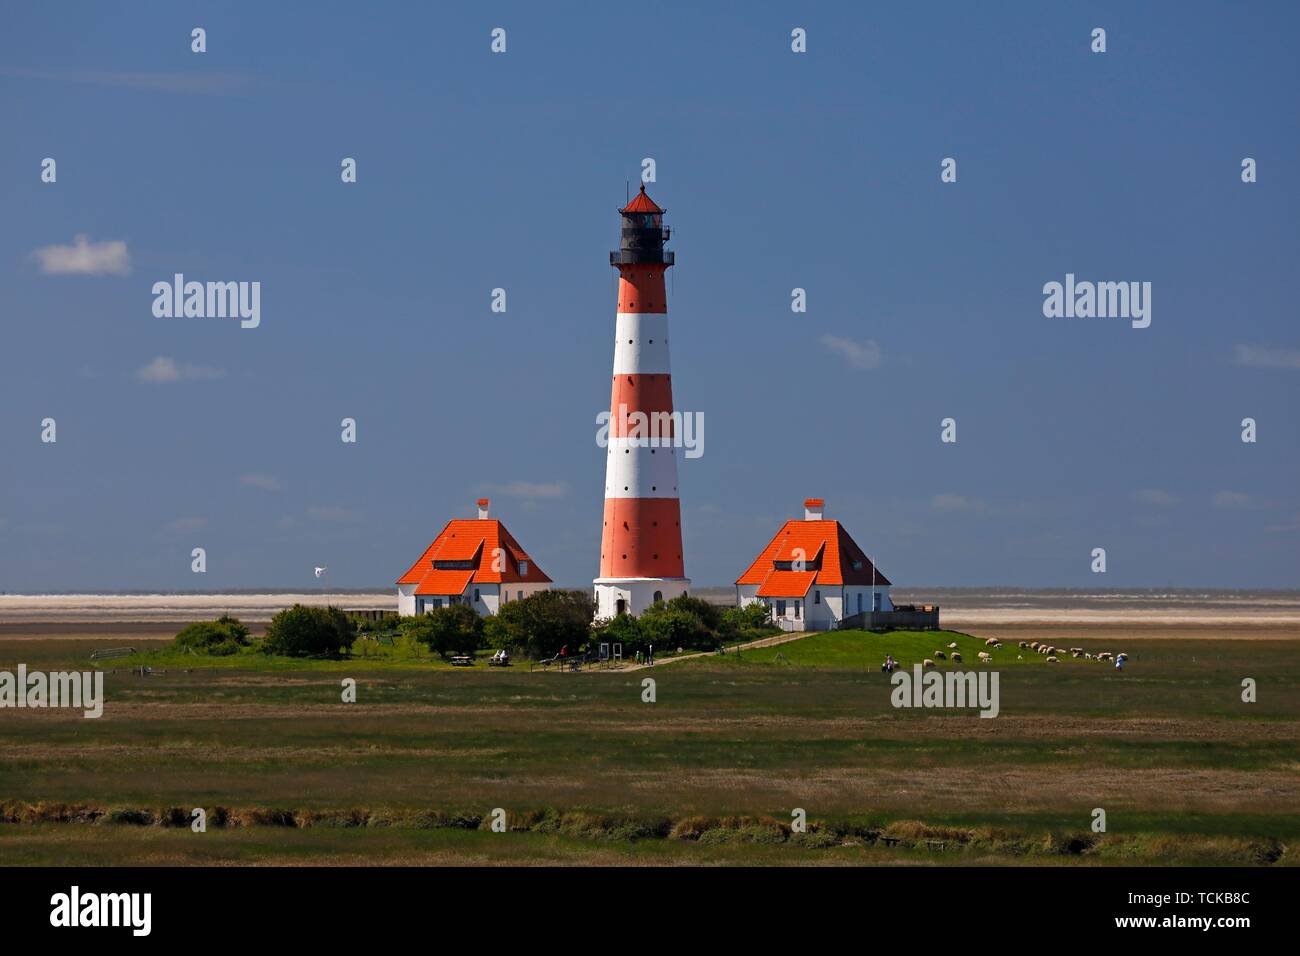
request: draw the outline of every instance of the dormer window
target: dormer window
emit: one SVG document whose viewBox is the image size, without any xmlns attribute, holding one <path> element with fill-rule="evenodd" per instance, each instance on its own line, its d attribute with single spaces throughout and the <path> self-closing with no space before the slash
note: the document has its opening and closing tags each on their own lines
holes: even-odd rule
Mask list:
<svg viewBox="0 0 1300 956">
<path fill-rule="evenodd" d="M 526 558 L 518 562 L 519 566 L 519 573 L 525 576 L 528 574 L 529 562 Z"/>
<path fill-rule="evenodd" d="M 435 560 L 431 563 L 436 570 L 473 570 L 475 567 L 475 562 L 472 559 L 468 560 Z"/>
</svg>

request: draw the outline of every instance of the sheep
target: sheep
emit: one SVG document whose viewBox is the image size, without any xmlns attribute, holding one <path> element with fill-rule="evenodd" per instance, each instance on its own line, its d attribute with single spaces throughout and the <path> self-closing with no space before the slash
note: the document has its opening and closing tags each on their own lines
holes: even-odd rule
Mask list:
<svg viewBox="0 0 1300 956">
<path fill-rule="evenodd" d="M 985 645 L 990 647 L 994 646 L 999 643 L 996 638 L 990 638 L 985 640 Z"/>
<path fill-rule="evenodd" d="M 1046 663 L 1058 663 L 1058 657 L 1051 655 L 1046 658 Z"/>
<path fill-rule="evenodd" d="M 1037 651 L 1040 645 L 1039 641 L 1033 641 L 1028 644 L 1028 649 Z"/>
<path fill-rule="evenodd" d="M 986 652 L 978 652 L 978 658 L 982 661 L 988 661 L 992 659 L 992 655 Z"/>
<path fill-rule="evenodd" d="M 940 650 L 935 650 L 933 653 L 934 658 L 941 660 L 946 660 L 947 658 L 946 653 Z"/>
<path fill-rule="evenodd" d="M 959 645 L 955 642 L 949 642 L 951 643 L 947 646 L 951 650 L 955 650 L 958 646 Z"/>
<path fill-rule="evenodd" d="M 1083 651 L 1079 649 L 1075 648 L 1071 650 L 1071 657 L 1078 658 L 1082 657 Z"/>
<path fill-rule="evenodd" d="M 928 658 L 923 660 L 923 669 L 932 668 L 936 666 L 934 661 Z"/>
<path fill-rule="evenodd" d="M 952 661 L 958 663 L 962 663 L 962 655 L 958 652 L 954 651 L 951 656 Z"/>
<path fill-rule="evenodd" d="M 1028 647 L 1028 643 L 1024 641 L 1019 641 L 1018 646 L 1019 648 L 1024 649 Z"/>
</svg>

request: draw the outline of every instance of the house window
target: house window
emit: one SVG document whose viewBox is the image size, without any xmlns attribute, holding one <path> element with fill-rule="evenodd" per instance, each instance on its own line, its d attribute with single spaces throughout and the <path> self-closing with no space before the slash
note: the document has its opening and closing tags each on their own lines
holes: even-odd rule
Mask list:
<svg viewBox="0 0 1300 956">
<path fill-rule="evenodd" d="M 433 608 L 442 608 L 443 604 L 442 598 L 438 597 L 432 599 L 431 603 Z"/>
<path fill-rule="evenodd" d="M 857 612 L 862 614 L 863 608 L 863 603 L 862 594 L 859 592 L 857 595 Z"/>
<path fill-rule="evenodd" d="M 523 592 L 524 591 L 521 590 L 517 591 L 517 600 L 522 600 L 523 598 Z"/>
<path fill-rule="evenodd" d="M 797 619 L 801 617 L 801 601 L 797 600 L 794 603 L 794 617 Z"/>
<path fill-rule="evenodd" d="M 776 613 L 777 617 L 786 617 L 786 602 L 783 600 L 776 600 Z"/>
<path fill-rule="evenodd" d="M 814 590 L 814 604 L 820 604 L 821 602 L 820 590 Z"/>
<path fill-rule="evenodd" d="M 528 560 L 519 560 L 519 570 L 520 574 L 526 576 L 528 573 L 528 568 L 529 564 Z"/>
<path fill-rule="evenodd" d="M 423 614 L 425 611 L 425 602 L 423 598 L 416 598 L 416 614 L 419 615 Z"/>
<path fill-rule="evenodd" d="M 475 587 L 474 591 L 474 595 L 473 599 L 475 603 L 480 602 L 480 589 Z"/>
<path fill-rule="evenodd" d="M 879 592 L 873 592 L 873 611 L 877 612 L 881 611 L 882 597 Z"/>
<path fill-rule="evenodd" d="M 663 595 L 661 591 L 655 591 L 653 597 L 653 603 L 659 603 L 663 601 Z"/>
</svg>

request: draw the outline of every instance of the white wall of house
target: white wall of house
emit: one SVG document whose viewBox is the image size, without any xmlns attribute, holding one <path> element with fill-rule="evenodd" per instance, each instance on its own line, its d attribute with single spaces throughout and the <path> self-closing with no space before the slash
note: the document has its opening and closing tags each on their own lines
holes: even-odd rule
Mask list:
<svg viewBox="0 0 1300 956">
<path fill-rule="evenodd" d="M 466 603 L 482 616 L 497 614 L 503 601 L 508 603 L 547 589 L 550 585 L 546 583 L 477 583 L 471 582 L 463 594 L 454 596 L 459 603 Z M 452 595 L 415 595 L 416 584 L 398 585 L 398 613 L 405 616 L 411 616 L 421 613 L 426 613 L 438 606 L 446 606 L 452 602 Z"/>
<path fill-rule="evenodd" d="M 840 624 L 846 617 L 859 613 L 859 597 L 862 612 L 873 610 L 872 591 L 880 594 L 880 611 L 894 610 L 887 586 L 825 586 L 813 585 L 804 597 L 762 598 L 757 597 L 758 585 L 737 585 L 737 604 L 742 607 L 757 601 L 765 601 L 772 609 L 772 618 L 785 617 L 787 627 L 798 629 L 826 629 Z M 784 602 L 785 613 L 781 616 L 777 613 L 779 600 Z M 796 601 L 800 602 L 796 618 Z"/>
</svg>

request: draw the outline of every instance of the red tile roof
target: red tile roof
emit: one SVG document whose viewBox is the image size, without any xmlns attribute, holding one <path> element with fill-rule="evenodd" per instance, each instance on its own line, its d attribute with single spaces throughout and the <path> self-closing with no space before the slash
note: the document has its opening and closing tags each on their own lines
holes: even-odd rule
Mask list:
<svg viewBox="0 0 1300 956">
<path fill-rule="evenodd" d="M 416 562 L 398 579 L 397 584 L 417 584 L 416 594 L 460 594 L 471 581 L 478 583 L 550 583 L 551 579 L 542 572 L 498 519 L 456 519 L 449 522 Z M 434 563 L 443 561 L 474 562 L 470 568 L 435 568 Z M 527 573 L 520 573 L 520 561 L 527 561 Z"/>
<path fill-rule="evenodd" d="M 789 571 L 773 570 L 763 581 L 757 592 L 759 597 L 799 597 L 805 595 L 812 584 L 817 575 L 815 571 Z"/>
<path fill-rule="evenodd" d="M 776 562 L 806 561 L 808 570 L 802 573 L 814 575 L 808 584 L 831 585 L 871 585 L 888 586 L 892 583 L 878 570 L 837 520 L 789 520 L 736 582 L 740 585 L 760 585 L 759 595 L 764 596 L 772 577 L 801 573 L 776 567 Z M 792 578 L 776 577 L 769 586 L 779 588 L 797 587 L 800 582 Z"/>
<path fill-rule="evenodd" d="M 434 569 L 426 573 L 415 590 L 416 595 L 462 595 L 476 572 L 472 570 L 440 570 Z"/>
<path fill-rule="evenodd" d="M 642 184 L 638 195 L 620 211 L 624 213 L 652 213 L 657 214 L 665 212 L 646 194 L 644 184 Z"/>
</svg>

